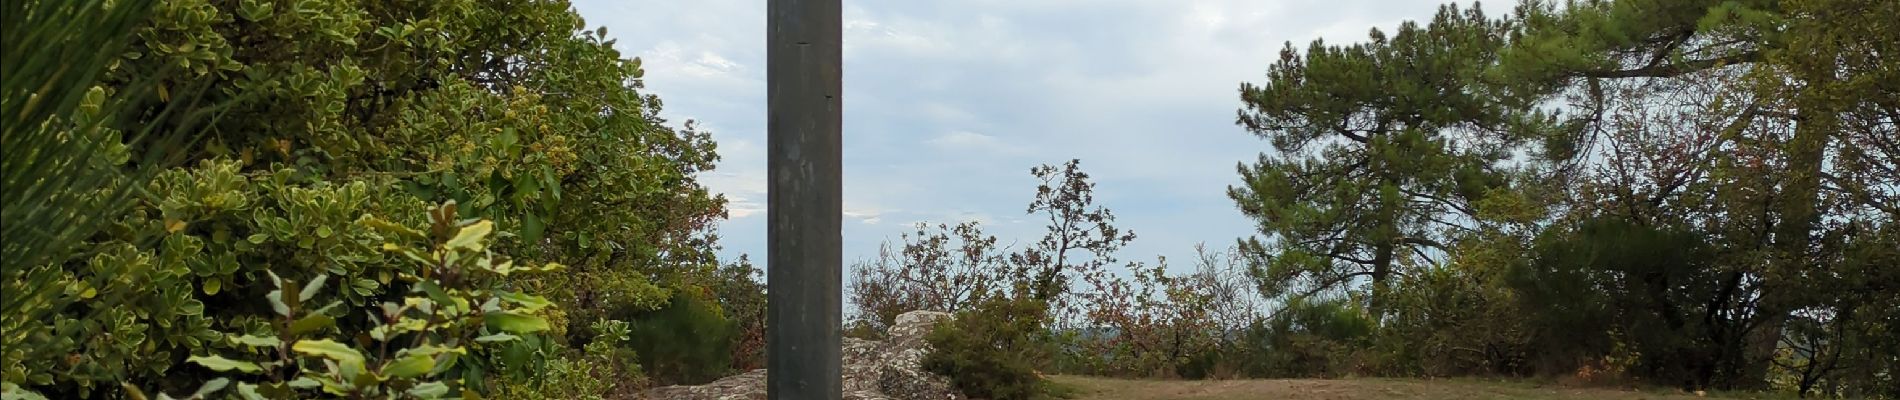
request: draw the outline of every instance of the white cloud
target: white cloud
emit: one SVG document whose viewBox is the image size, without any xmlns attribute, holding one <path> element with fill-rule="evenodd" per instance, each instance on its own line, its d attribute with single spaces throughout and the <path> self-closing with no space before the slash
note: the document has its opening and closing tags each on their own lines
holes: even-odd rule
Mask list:
<svg viewBox="0 0 1900 400">
<path fill-rule="evenodd" d="M 764 171 L 729 172 L 714 172 L 701 175 L 700 181 L 716 192 L 741 195 L 761 195 L 766 192 L 767 184 Z"/>
<path fill-rule="evenodd" d="M 993 154 L 1012 154 L 1017 153 L 1021 150 L 993 136 L 962 130 L 953 130 L 929 139 L 927 143 L 942 150 L 965 152 L 987 152 Z"/>
<path fill-rule="evenodd" d="M 981 117 L 959 106 L 940 102 L 931 102 L 927 101 L 916 107 L 918 115 L 923 117 L 935 124 L 966 124 L 978 122 Z"/>
<path fill-rule="evenodd" d="M 642 59 L 642 67 L 648 71 L 648 81 L 681 80 L 690 83 L 722 85 L 726 86 L 743 85 L 757 80 L 750 78 L 751 71 L 746 66 L 697 43 L 682 43 L 670 40 L 661 42 L 640 52 Z"/>
<path fill-rule="evenodd" d="M 1233 124 L 1239 82 L 1259 81 L 1286 41 L 1302 47 L 1319 35 L 1336 44 L 1362 41 L 1368 28 L 1390 29 L 1403 19 L 1429 19 L 1441 0 L 969 0 L 958 2 L 849 2 L 845 8 L 845 184 L 846 218 L 846 258 L 873 254 L 877 243 L 908 228 L 909 224 L 881 224 L 884 220 L 981 221 L 1004 241 L 1033 239 L 1041 224 L 1020 214 L 1036 184 L 1025 171 L 1034 164 L 1078 158 L 1099 183 L 1097 198 L 1116 211 L 1122 226 L 1142 233 L 1123 259 L 1144 259 L 1155 254 L 1186 256 L 1195 242 L 1218 243 L 1253 232 L 1223 193 L 1236 180 L 1233 164 L 1249 160 L 1266 146 Z M 765 2 L 754 0 L 576 0 L 576 8 L 590 25 L 606 25 L 628 55 L 644 57 L 649 91 L 664 96 L 667 117 L 677 123 L 687 116 L 702 119 L 720 145 L 719 170 L 701 177 L 710 188 L 729 197 L 732 220 L 721 227 L 728 255 L 764 253 L 762 215 L 766 198 L 765 123 Z"/>
<path fill-rule="evenodd" d="M 766 210 L 764 204 L 749 197 L 737 196 L 728 195 L 728 203 L 727 207 L 729 219 L 740 219 L 756 215 L 762 215 Z"/>
<path fill-rule="evenodd" d="M 878 209 L 860 208 L 855 208 L 848 206 L 841 212 L 845 218 L 852 219 L 856 219 L 866 224 L 875 224 L 880 221 L 882 213 Z"/>
</svg>

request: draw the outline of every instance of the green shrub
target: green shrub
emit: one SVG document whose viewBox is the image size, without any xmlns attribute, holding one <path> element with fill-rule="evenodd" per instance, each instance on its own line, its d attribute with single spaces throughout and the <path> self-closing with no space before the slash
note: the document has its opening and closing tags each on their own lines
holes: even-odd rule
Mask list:
<svg viewBox="0 0 1900 400">
<path fill-rule="evenodd" d="M 657 97 L 642 92 L 642 63 L 618 52 L 603 31 L 589 30 L 565 1 L 495 2 L 461 1 L 420 2 L 159 0 L 117 34 L 125 45 L 105 52 L 94 82 L 58 87 L 61 114 L 31 121 L 53 125 L 97 122 L 99 129 L 68 135 L 96 150 L 72 169 L 131 172 L 90 185 L 62 185 L 16 204 L 15 175 L 8 174 L 8 255 L 28 249 L 45 261 L 6 263 L 0 274 L 7 312 L 0 314 L 0 380 L 55 398 L 119 397 L 123 381 L 154 392 L 185 393 L 220 375 L 185 360 L 214 353 L 235 358 L 247 349 L 229 342 L 225 332 L 270 333 L 281 317 L 259 300 L 273 289 L 271 272 L 288 281 L 311 283 L 321 276 L 337 302 L 335 332 L 367 332 L 380 324 L 361 316 L 406 296 L 413 287 L 398 277 L 416 273 L 406 256 L 381 250 L 389 234 L 358 222 L 368 214 L 398 225 L 423 226 L 429 205 L 455 200 L 455 219 L 487 219 L 498 233 L 487 247 L 522 259 L 567 261 L 567 273 L 502 279 L 509 290 L 544 294 L 560 307 L 547 310 L 546 346 L 586 342 L 597 334 L 590 324 L 619 312 L 647 311 L 667 304 L 674 291 L 702 290 L 717 265 L 712 224 L 724 215 L 724 201 L 695 180 L 718 159 L 707 132 L 667 126 Z M 15 246 L 14 212 L 82 215 L 91 229 L 49 245 Z M 208 131 L 153 162 L 138 156 L 155 148 L 132 138 L 137 132 Z M 448 374 L 478 391 L 500 364 L 484 357 L 459 357 Z M 72 17 L 8 19 L 8 32 L 65 28 Z M 44 15 L 53 7 L 148 3 L 25 1 L 21 15 Z M 49 77 L 9 74 L 6 87 L 40 88 Z M 14 124 L 8 123 L 8 172 L 18 160 Z M 42 205 L 107 202 L 77 214 Z M 185 99 L 187 90 L 203 96 L 172 109 L 166 98 Z M 7 49 L 21 48 L 27 36 L 8 35 Z M 136 193 L 121 203 L 101 200 L 121 193 Z M 11 111 L 21 97 L 10 91 L 4 104 Z"/>
<path fill-rule="evenodd" d="M 1042 326 L 1047 320 L 1047 304 L 1027 298 L 1006 298 L 998 296 L 982 301 L 974 308 L 958 314 L 956 319 L 942 324 L 925 338 L 934 348 L 921 362 L 925 369 L 948 377 L 952 385 L 970 397 L 1003 400 L 1029 399 L 1051 397 L 1050 390 L 1036 371 L 1036 365 L 1048 355 L 1049 332 Z"/>
<path fill-rule="evenodd" d="M 632 318 L 629 346 L 638 354 L 646 372 L 657 385 L 706 383 L 730 373 L 731 351 L 737 326 L 725 317 L 717 302 L 694 295 L 675 295 L 667 306 Z"/>
<path fill-rule="evenodd" d="M 712 285 L 727 319 L 735 324 L 730 351 L 730 367 L 741 372 L 765 367 L 766 296 L 762 271 L 754 267 L 746 256 L 741 255 L 738 259 L 721 267 Z"/>
<path fill-rule="evenodd" d="M 1581 366 L 1614 361 L 1633 378 L 1690 388 L 1730 387 L 1741 380 L 1742 347 L 1754 306 L 1729 300 L 1749 288 L 1732 286 L 1741 274 L 1714 266 L 1711 248 L 1703 235 L 1686 230 L 1648 226 L 1618 217 L 1586 219 L 1573 228 L 1544 231 L 1537 240 L 1533 262 L 1512 271 L 1511 282 L 1518 292 L 1531 327 L 1530 338 L 1540 354 L 1534 362 L 1548 373 L 1569 373 Z"/>
<path fill-rule="evenodd" d="M 645 378 L 636 362 L 638 356 L 631 350 L 620 345 L 628 340 L 630 329 L 626 321 L 602 320 L 594 323 L 592 327 L 597 336 L 580 350 L 572 351 L 542 339 L 536 344 L 537 336 L 526 337 L 514 347 L 502 350 L 501 360 L 505 371 L 503 376 L 493 387 L 490 397 L 506 399 L 574 399 L 597 400 L 605 398 L 627 398 L 644 386 Z"/>
<path fill-rule="evenodd" d="M 233 390 L 244 399 L 293 399 L 322 395 L 342 397 L 436 398 L 466 391 L 459 359 L 477 357 L 501 344 L 521 339 L 518 335 L 548 330 L 548 322 L 535 314 L 553 304 L 547 299 L 506 287 L 509 275 L 560 271 L 564 266 L 551 263 L 539 266 L 522 265 L 492 251 L 489 244 L 495 225 L 489 220 L 459 222 L 454 202 L 430 211 L 432 227 L 421 231 L 365 215 L 358 223 L 380 233 L 385 241 L 381 250 L 400 255 L 389 285 L 402 295 L 368 308 L 347 307 L 349 286 L 326 286 L 331 275 L 320 274 L 308 281 L 287 280 L 266 269 L 273 290 L 260 296 L 273 314 L 246 330 L 223 333 L 216 350 L 191 355 L 186 362 L 226 375 L 209 381 L 187 398 L 202 398 L 234 383 Z M 368 320 L 367 325 L 338 324 L 338 320 Z M 125 387 L 137 397 L 140 389 L 129 383 Z"/>
<path fill-rule="evenodd" d="M 1525 360 L 1532 353 L 1524 327 L 1525 316 L 1516 308 L 1513 293 L 1491 272 L 1503 269 L 1461 263 L 1442 266 L 1420 268 L 1416 273 L 1400 277 L 1388 299 L 1392 305 L 1385 324 L 1375 335 L 1374 356 L 1369 367 L 1382 376 L 1408 376 L 1520 375 L 1528 372 Z"/>
<path fill-rule="evenodd" d="M 1375 323 L 1366 315 L 1366 311 L 1347 300 L 1311 301 L 1296 299 L 1291 301 L 1271 318 L 1247 329 L 1246 342 L 1261 350 L 1258 354 L 1262 356 L 1243 367 L 1252 376 L 1281 377 L 1342 376 L 1358 368 L 1359 351 L 1367 347 L 1375 330 Z"/>
</svg>

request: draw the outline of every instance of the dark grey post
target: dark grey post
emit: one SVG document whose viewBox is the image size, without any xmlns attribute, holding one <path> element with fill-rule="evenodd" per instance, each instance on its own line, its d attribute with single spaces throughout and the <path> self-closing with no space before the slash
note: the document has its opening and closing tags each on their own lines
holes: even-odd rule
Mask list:
<svg viewBox="0 0 1900 400">
<path fill-rule="evenodd" d="M 775 400 L 838 399 L 842 397 L 841 370 L 841 218 L 841 102 L 842 24 L 840 0 L 768 0 L 768 257 L 768 396 Z"/>
</svg>

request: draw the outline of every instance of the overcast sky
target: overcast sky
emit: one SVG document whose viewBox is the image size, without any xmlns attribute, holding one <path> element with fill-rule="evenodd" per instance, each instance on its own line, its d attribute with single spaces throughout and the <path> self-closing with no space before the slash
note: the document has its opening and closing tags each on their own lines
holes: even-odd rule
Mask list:
<svg viewBox="0 0 1900 400">
<path fill-rule="evenodd" d="M 844 256 L 847 263 L 874 255 L 880 242 L 894 239 L 916 222 L 982 221 L 1003 242 L 1033 243 L 1043 226 L 1023 214 L 1037 183 L 1028 172 L 1032 166 L 1077 158 L 1098 183 L 1096 201 L 1116 212 L 1119 227 L 1134 230 L 1140 237 L 1121 253 L 1124 261 L 1166 255 L 1176 270 L 1188 268 L 1196 242 L 1222 248 L 1255 231 L 1224 192 L 1238 181 L 1235 164 L 1253 159 L 1268 146 L 1234 124 L 1241 81 L 1258 82 L 1286 41 L 1303 47 L 1317 36 L 1334 43 L 1363 40 L 1371 27 L 1390 31 L 1402 20 L 1428 20 L 1443 0 L 1076 0 L 844 1 Z M 764 265 L 766 0 L 574 0 L 589 27 L 605 26 L 623 54 L 643 58 L 648 90 L 664 98 L 664 115 L 675 125 L 691 119 L 712 132 L 724 160 L 703 181 L 730 199 L 731 219 L 720 224 L 724 258 L 747 254 Z"/>
</svg>

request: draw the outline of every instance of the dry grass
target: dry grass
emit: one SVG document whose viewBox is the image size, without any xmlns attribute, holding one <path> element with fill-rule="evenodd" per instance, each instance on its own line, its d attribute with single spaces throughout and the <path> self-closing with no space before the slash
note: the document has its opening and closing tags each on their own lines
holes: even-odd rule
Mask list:
<svg viewBox="0 0 1900 400">
<path fill-rule="evenodd" d="M 1077 400 L 1111 399 L 1142 400 L 1214 400 L 1265 399 L 1316 400 L 1401 399 L 1437 400 L 1441 399 L 1626 400 L 1651 399 L 1693 399 L 1706 398 L 1692 393 L 1673 393 L 1666 391 L 1642 391 L 1545 385 L 1515 381 L 1489 381 L 1469 379 L 1435 380 L 1388 379 L 1358 379 L 1324 380 L 1314 379 L 1193 381 L 1133 380 L 1072 376 L 1054 376 L 1054 382 L 1075 389 Z M 1719 396 L 1734 399 L 1757 398 L 1745 396 Z"/>
</svg>

